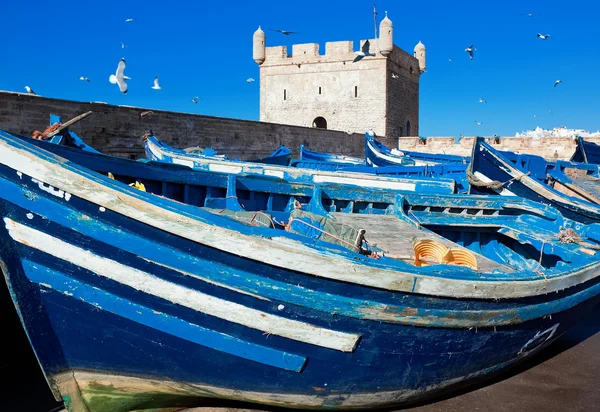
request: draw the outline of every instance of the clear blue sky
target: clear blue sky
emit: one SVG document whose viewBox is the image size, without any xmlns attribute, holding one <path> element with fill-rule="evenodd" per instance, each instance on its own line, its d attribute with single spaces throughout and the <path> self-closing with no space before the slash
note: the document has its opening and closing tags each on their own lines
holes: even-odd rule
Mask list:
<svg viewBox="0 0 600 412">
<path fill-rule="evenodd" d="M 108 103 L 254 120 L 259 118 L 258 66 L 252 59 L 252 35 L 259 24 L 265 29 L 268 46 L 318 42 L 323 50 L 326 41 L 358 40 L 373 37 L 373 1 L 211 1 L 184 2 L 172 1 L 69 1 L 53 2 L 32 0 L 3 2 L 1 9 L 2 40 L 0 44 L 0 89 L 23 92 L 26 84 L 41 96 L 86 101 L 104 101 Z M 394 25 L 394 43 L 411 53 L 419 39 L 427 46 L 427 72 L 421 76 L 420 124 L 422 136 L 450 135 L 509 135 L 538 126 L 550 128 L 562 125 L 594 131 L 600 129 L 600 6 L 597 1 L 406 1 L 375 1 L 381 20 L 386 9 Z M 123 95 L 107 80 L 122 56 L 127 60 L 126 75 L 131 77 L 128 95 Z M 476 49 L 474 61 L 470 61 L 464 49 L 472 43 Z M 159 77 L 164 90 L 157 91 L 150 89 L 155 75 Z M 296 35 L 284 36 L 268 28 L 298 31 Z M 552 36 L 546 41 L 536 38 L 538 32 Z M 91 83 L 80 81 L 80 76 L 90 77 Z M 195 95 L 201 97 L 197 104 L 190 102 Z M 258 80 L 247 84 L 248 76 Z M 557 78 L 564 81 L 554 88 Z M 487 104 L 477 102 L 481 96 Z"/>
</svg>

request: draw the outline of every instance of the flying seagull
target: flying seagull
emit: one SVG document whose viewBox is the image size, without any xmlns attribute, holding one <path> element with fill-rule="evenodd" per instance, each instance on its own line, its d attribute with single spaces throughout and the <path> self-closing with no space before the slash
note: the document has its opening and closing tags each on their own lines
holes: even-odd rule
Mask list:
<svg viewBox="0 0 600 412">
<path fill-rule="evenodd" d="M 450 58 L 447 60 L 450 62 L 452 62 L 452 59 Z"/>
<path fill-rule="evenodd" d="M 193 101 L 192 102 L 196 104 L 197 104 L 199 97 L 197 96 L 191 100 Z"/>
<path fill-rule="evenodd" d="M 487 103 L 487 101 L 481 98 L 479 98 L 479 102 L 482 103 Z"/>
<path fill-rule="evenodd" d="M 392 75 L 392 78 L 396 79 L 400 77 L 395 73 L 392 72 L 391 77 Z"/>
<path fill-rule="evenodd" d="M 562 80 L 556 80 L 553 87 L 556 87 L 560 82 L 561 84 Z"/>
<path fill-rule="evenodd" d="M 124 21 L 127 22 L 132 22 L 135 20 L 132 18 L 128 18 Z"/>
<path fill-rule="evenodd" d="M 247 82 L 250 83 L 255 81 L 255 79 L 251 77 L 247 79 Z"/>
<path fill-rule="evenodd" d="M 89 81 L 91 80 L 87 77 L 81 76 L 79 79 L 83 81 L 91 82 Z"/>
<path fill-rule="evenodd" d="M 353 62 L 356 62 L 360 60 L 366 56 L 375 56 L 376 54 L 370 52 L 370 44 L 369 40 L 366 40 L 362 47 L 360 51 L 355 51 L 356 56 Z"/>
<path fill-rule="evenodd" d="M 111 74 L 108 81 L 112 84 L 118 84 L 120 91 L 125 94 L 127 93 L 127 84 L 125 81 L 128 77 L 124 76 L 124 72 L 126 65 L 125 60 L 123 57 L 118 64 L 117 70 L 116 70 L 115 74 Z"/>
<path fill-rule="evenodd" d="M 121 44 L 122 49 L 124 49 L 126 47 L 124 43 L 122 41 Z"/>
<path fill-rule="evenodd" d="M 158 77 L 155 77 L 154 79 L 154 83 L 152 87 L 152 89 L 159 90 L 163 89 L 162 88 L 159 83 Z"/>
<path fill-rule="evenodd" d="M 149 115 L 153 113 L 153 111 L 152 111 L 148 110 L 150 111 L 145 111 L 140 113 L 140 118 L 144 118 L 142 117 Z"/>
<path fill-rule="evenodd" d="M 543 35 L 541 33 L 537 33 L 537 37 L 543 40 L 546 40 L 551 37 L 549 34 Z"/>
<path fill-rule="evenodd" d="M 477 125 L 481 125 L 482 123 L 483 122 L 477 121 L 475 121 Z"/>
<path fill-rule="evenodd" d="M 25 88 L 28 93 L 29 94 L 36 95 L 36 94 L 30 87 L 26 85 Z"/>
<path fill-rule="evenodd" d="M 475 49 L 472 44 L 465 49 L 465 52 L 468 52 L 470 57 L 470 60 L 473 60 L 474 54 Z"/>
<path fill-rule="evenodd" d="M 527 13 L 528 14 L 521 13 L 520 15 L 530 17 L 539 16 L 542 14 Z"/>
<path fill-rule="evenodd" d="M 297 34 L 297 32 L 284 30 L 274 29 L 269 29 L 273 31 L 279 32 L 285 35 Z"/>
</svg>

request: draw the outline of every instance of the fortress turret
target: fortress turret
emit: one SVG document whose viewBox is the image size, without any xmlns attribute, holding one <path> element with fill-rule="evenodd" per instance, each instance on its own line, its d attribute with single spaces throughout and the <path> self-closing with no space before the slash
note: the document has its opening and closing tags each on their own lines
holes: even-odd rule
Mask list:
<svg viewBox="0 0 600 412">
<path fill-rule="evenodd" d="M 254 32 L 253 39 L 253 58 L 257 64 L 261 65 L 265 61 L 266 45 L 266 37 L 264 32 L 259 25 L 257 30 Z"/>
<path fill-rule="evenodd" d="M 418 59 L 419 63 L 420 72 L 422 73 L 426 71 L 426 49 L 424 45 L 420 40 L 419 43 L 415 46 L 414 51 L 414 57 Z"/>
<path fill-rule="evenodd" d="M 385 18 L 381 21 L 379 31 L 380 31 L 379 42 L 379 50 L 382 55 L 387 56 L 392 52 L 393 48 L 393 25 L 391 20 L 387 16 L 387 10 L 385 13 Z"/>
</svg>

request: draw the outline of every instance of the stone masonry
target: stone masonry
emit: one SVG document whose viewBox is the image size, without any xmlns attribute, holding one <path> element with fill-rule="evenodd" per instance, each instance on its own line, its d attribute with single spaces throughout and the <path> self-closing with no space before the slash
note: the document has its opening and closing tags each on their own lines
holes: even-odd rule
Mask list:
<svg viewBox="0 0 600 412">
<path fill-rule="evenodd" d="M 182 148 L 194 146 L 210 147 L 231 158 L 251 159 L 264 157 L 283 144 L 298 156 L 301 143 L 313 150 L 333 152 L 353 156 L 364 156 L 364 134 L 348 134 L 344 132 L 269 123 L 154 110 L 141 118 L 140 114 L 151 109 L 118 106 L 103 104 L 54 99 L 18 93 L 0 92 L 0 130 L 30 136 L 34 130 L 43 130 L 48 126 L 50 114 L 60 115 L 65 121 L 90 110 L 94 112 L 71 127 L 84 141 L 105 154 L 131 158 L 145 157 L 141 135 L 150 128 L 157 137 L 176 148 Z"/>
<path fill-rule="evenodd" d="M 285 46 L 266 47 L 266 36 L 260 28 L 254 33 L 253 56 L 260 67 L 260 121 L 355 132 L 361 134 L 371 129 L 379 136 L 395 137 L 404 136 L 419 136 L 419 79 L 424 67 L 425 49 L 420 42 L 420 59 L 409 54 L 393 44 L 392 23 L 387 17 L 380 24 L 380 35 L 379 39 L 361 40 L 360 51 L 367 45 L 371 54 L 356 61 L 353 41 L 326 42 L 325 53 L 320 55 L 319 45 L 314 43 L 293 45 L 291 56 Z"/>
</svg>

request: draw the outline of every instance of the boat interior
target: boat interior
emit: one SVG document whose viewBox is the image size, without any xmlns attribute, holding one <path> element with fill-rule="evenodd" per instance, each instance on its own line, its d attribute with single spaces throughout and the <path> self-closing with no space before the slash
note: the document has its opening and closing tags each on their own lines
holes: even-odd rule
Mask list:
<svg viewBox="0 0 600 412">
<path fill-rule="evenodd" d="M 247 225 L 277 231 L 287 230 L 325 247 L 333 245 L 382 262 L 392 259 L 418 266 L 455 265 L 475 270 L 478 280 L 487 275 L 494 279 L 521 277 L 538 279 L 564 273 L 568 265 L 584 265 L 593 261 L 600 241 L 600 225 L 584 225 L 566 220 L 551 207 L 515 197 L 460 195 L 423 195 L 383 189 L 367 189 L 336 184 L 289 183 L 276 177 L 248 175 L 233 175 L 195 171 L 185 166 L 149 161 L 143 162 L 92 153 L 19 136 L 22 140 L 69 160 L 71 165 L 84 168 L 156 196 L 196 207 L 206 212 L 219 214 Z M 566 230 L 566 224 L 587 242 L 588 247 L 560 242 L 561 231 Z"/>
</svg>

